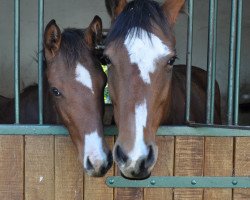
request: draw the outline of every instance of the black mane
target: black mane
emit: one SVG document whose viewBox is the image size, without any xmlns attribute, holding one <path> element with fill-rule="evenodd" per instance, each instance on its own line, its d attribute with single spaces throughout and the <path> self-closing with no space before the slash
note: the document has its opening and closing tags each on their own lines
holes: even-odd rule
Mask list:
<svg viewBox="0 0 250 200">
<path fill-rule="evenodd" d="M 141 36 L 140 30 L 143 29 L 147 32 L 152 34 L 153 23 L 160 27 L 165 35 L 169 35 L 171 33 L 169 24 L 158 2 L 151 0 L 135 0 L 128 3 L 124 9 L 121 13 L 117 18 L 112 26 L 110 31 L 106 39 L 105 44 L 108 45 L 112 40 L 117 42 L 125 39 L 128 33 L 132 30 L 136 35 Z"/>
<path fill-rule="evenodd" d="M 87 45 L 84 39 L 84 29 L 68 28 L 62 32 L 61 47 L 62 48 L 60 48 L 63 55 L 63 56 L 69 64 L 69 66 L 74 65 L 75 65 L 76 61 L 78 61 L 82 59 L 82 55 L 88 54 L 86 55 L 89 56 L 90 52 L 90 50 Z"/>
</svg>

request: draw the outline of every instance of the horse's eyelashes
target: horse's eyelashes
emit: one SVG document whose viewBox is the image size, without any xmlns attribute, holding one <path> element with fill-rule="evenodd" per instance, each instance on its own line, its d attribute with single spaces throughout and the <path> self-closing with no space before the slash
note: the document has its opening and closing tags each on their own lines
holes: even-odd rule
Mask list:
<svg viewBox="0 0 250 200">
<path fill-rule="evenodd" d="M 60 91 L 56 88 L 54 87 L 51 88 L 51 92 L 54 96 L 58 97 L 62 95 Z"/>
</svg>

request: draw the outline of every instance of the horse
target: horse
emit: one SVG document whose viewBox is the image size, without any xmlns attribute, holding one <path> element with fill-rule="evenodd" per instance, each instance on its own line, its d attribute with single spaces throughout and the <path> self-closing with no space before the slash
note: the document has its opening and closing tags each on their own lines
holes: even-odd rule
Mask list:
<svg viewBox="0 0 250 200">
<path fill-rule="evenodd" d="M 43 90 L 44 110 L 44 123 L 51 124 L 64 124 L 69 131 L 70 135 L 78 153 L 78 157 L 88 175 L 97 177 L 105 175 L 112 165 L 112 154 L 107 144 L 104 139 L 102 119 L 104 112 L 104 100 L 103 93 L 107 78 L 98 60 L 95 55 L 95 47 L 102 36 L 102 20 L 96 15 L 86 30 L 73 28 L 65 29 L 62 33 L 55 20 L 51 20 L 47 25 L 44 32 L 44 57 L 45 61 L 44 72 Z M 26 87 L 20 96 L 20 122 L 32 124 L 38 123 L 38 89 L 37 85 Z M 2 123 L 14 123 L 14 99 L 8 99 L 1 97 L 1 106 L 2 110 L 0 119 Z"/>
<path fill-rule="evenodd" d="M 177 56 L 175 47 L 176 41 L 173 30 L 178 15 L 184 6 L 185 0 L 166 0 L 161 5 L 157 2 L 150 0 L 136 0 L 128 2 L 125 0 L 105 0 L 106 7 L 111 19 L 111 27 L 106 39 L 104 53 L 109 64 L 108 69 L 108 82 L 109 90 L 114 109 L 114 116 L 118 129 L 119 134 L 115 143 L 113 150 L 113 157 L 120 170 L 122 176 L 129 179 L 144 179 L 150 176 L 152 170 L 156 162 L 158 153 L 158 148 L 155 142 L 155 138 L 156 132 L 160 124 L 169 125 L 186 124 L 185 117 L 186 71 L 186 66 L 173 66 Z M 201 123 L 205 123 L 206 99 L 206 77 L 207 73 L 201 69 L 194 67 L 192 68 L 190 121 Z M 220 109 L 220 93 L 218 84 L 216 82 L 215 97 L 215 123 L 221 124 Z"/>
</svg>

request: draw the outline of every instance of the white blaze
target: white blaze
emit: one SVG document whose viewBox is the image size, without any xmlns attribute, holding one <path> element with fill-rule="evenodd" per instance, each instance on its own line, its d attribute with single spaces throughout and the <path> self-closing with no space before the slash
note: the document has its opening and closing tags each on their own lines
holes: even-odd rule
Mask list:
<svg viewBox="0 0 250 200">
<path fill-rule="evenodd" d="M 124 43 L 128 51 L 131 63 L 136 64 L 137 64 L 138 67 L 140 71 L 140 75 L 142 79 L 145 83 L 150 84 L 150 77 L 149 75 L 155 71 L 156 65 L 156 61 L 161 58 L 170 54 L 170 50 L 169 49 L 157 36 L 152 33 L 148 33 L 144 30 L 143 29 L 137 30 L 142 34 L 137 35 L 133 27 L 130 31 L 126 38 Z"/>
<path fill-rule="evenodd" d="M 92 93 L 94 93 L 92 85 L 92 80 L 89 72 L 84 66 L 79 63 L 78 63 L 76 67 L 76 71 L 75 72 L 76 76 L 76 80 L 91 90 Z"/>
<path fill-rule="evenodd" d="M 86 169 L 87 163 L 87 159 L 88 157 L 90 161 L 93 166 L 96 167 L 101 164 L 103 163 L 103 161 L 107 159 L 107 157 L 103 150 L 102 141 L 101 137 L 98 135 L 97 131 L 95 131 L 93 132 L 85 135 L 84 155 L 84 166 Z"/>
<path fill-rule="evenodd" d="M 129 153 L 129 157 L 133 160 L 132 161 L 131 165 L 133 166 L 140 157 L 149 155 L 148 154 L 148 150 L 146 145 L 144 141 L 144 128 L 146 127 L 147 115 L 147 107 L 146 100 L 144 100 L 142 104 L 137 104 L 135 107 L 135 126 L 136 130 L 135 137 L 135 141 L 133 150 Z"/>
</svg>

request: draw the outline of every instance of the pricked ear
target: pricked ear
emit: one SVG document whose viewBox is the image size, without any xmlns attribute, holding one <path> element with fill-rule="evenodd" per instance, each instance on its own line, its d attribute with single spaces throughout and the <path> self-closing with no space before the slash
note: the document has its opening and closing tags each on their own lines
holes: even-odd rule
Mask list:
<svg viewBox="0 0 250 200">
<path fill-rule="evenodd" d="M 95 45 L 100 45 L 102 40 L 102 21 L 100 17 L 96 15 L 92 21 L 89 26 L 86 30 L 85 35 L 85 40 L 87 44 L 88 44 L 90 48 L 94 48 Z"/>
<path fill-rule="evenodd" d="M 111 18 L 111 22 L 113 22 L 116 18 L 123 10 L 127 3 L 127 0 L 105 0 L 106 10 L 107 8 L 108 14 L 109 14 Z"/>
<path fill-rule="evenodd" d="M 55 20 L 53 18 L 47 25 L 45 29 L 44 36 L 44 40 L 45 56 L 47 56 L 54 57 L 58 51 L 60 47 L 61 41 L 61 32 L 58 26 L 57 25 Z M 49 54 L 51 55 L 48 55 Z"/>
<path fill-rule="evenodd" d="M 185 3 L 185 0 L 165 0 L 164 5 L 163 3 L 162 8 L 166 16 L 167 17 L 170 24 L 170 25 L 174 25 L 176 22 L 178 16 L 180 12 L 183 8 Z"/>
</svg>

